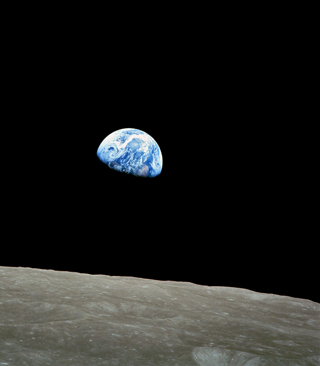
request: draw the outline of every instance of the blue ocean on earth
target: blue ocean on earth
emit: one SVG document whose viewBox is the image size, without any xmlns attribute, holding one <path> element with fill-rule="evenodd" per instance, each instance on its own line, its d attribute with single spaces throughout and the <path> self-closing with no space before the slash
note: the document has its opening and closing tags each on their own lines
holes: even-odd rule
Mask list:
<svg viewBox="0 0 320 366">
<path fill-rule="evenodd" d="M 163 160 L 161 151 L 157 143 L 150 135 L 143 131 L 131 128 L 125 128 L 116 131 L 107 136 L 100 145 L 97 151 L 97 155 L 100 160 L 111 168 L 115 170 L 136 176 L 145 177 L 156 177 L 162 172 Z"/>
</svg>

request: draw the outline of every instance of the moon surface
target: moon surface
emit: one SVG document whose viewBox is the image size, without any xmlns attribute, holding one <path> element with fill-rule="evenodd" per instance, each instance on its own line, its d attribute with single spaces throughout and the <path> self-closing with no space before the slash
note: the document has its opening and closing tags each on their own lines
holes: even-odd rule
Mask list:
<svg viewBox="0 0 320 366">
<path fill-rule="evenodd" d="M 202 286 L 186 282 L 162 281 L 130 277 L 85 274 L 27 268 L 0 267 L 0 365 L 19 366 L 161 366 L 300 366 L 320 366 L 320 304 L 308 300 L 255 292 L 239 288 Z"/>
</svg>

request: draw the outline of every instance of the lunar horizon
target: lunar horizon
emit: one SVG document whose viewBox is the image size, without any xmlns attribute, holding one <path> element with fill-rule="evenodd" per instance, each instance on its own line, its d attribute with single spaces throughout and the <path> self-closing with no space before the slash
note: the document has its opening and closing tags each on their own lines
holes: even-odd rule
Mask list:
<svg viewBox="0 0 320 366">
<path fill-rule="evenodd" d="M 202 286 L 187 282 L 161 281 L 133 277 L 98 275 L 20 267 L 0 267 L 0 365 L 65 366 L 207 366 L 318 366 L 320 361 L 320 304 L 308 300 L 251 291 L 239 288 L 212 286 Z"/>
</svg>

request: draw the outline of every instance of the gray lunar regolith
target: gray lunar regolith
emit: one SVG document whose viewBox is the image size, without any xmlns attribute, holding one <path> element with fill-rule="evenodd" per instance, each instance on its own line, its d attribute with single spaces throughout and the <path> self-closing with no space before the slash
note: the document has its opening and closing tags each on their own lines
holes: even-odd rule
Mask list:
<svg viewBox="0 0 320 366">
<path fill-rule="evenodd" d="M 320 366 L 320 304 L 308 300 L 276 295 L 259 293 L 239 288 L 202 286 L 185 282 L 161 281 L 130 277 L 107 276 L 25 268 L 0 267 L 0 365 L 19 366 L 158 366 L 246 366 L 291 365 Z"/>
</svg>

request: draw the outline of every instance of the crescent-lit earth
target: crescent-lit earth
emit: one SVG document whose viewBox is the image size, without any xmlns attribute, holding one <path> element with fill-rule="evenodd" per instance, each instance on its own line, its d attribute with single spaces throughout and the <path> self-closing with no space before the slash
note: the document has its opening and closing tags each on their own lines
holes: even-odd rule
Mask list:
<svg viewBox="0 0 320 366">
<path fill-rule="evenodd" d="M 132 128 L 125 128 L 116 131 L 107 136 L 100 145 L 97 151 L 98 158 L 112 169 L 136 176 L 145 177 L 156 177 L 161 173 L 163 164 L 162 154 L 160 148 L 155 140 L 150 135 L 143 131 Z"/>
</svg>

